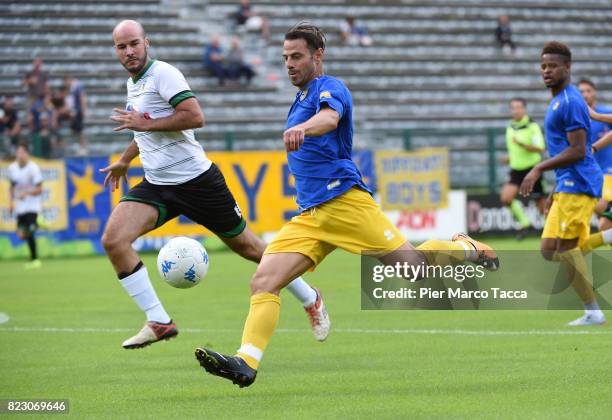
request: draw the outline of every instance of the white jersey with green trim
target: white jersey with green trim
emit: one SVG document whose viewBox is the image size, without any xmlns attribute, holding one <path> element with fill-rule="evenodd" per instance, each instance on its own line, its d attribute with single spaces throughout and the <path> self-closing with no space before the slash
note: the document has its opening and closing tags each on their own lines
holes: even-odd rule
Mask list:
<svg viewBox="0 0 612 420">
<path fill-rule="evenodd" d="M 158 131 L 134 132 L 134 137 L 139 149 L 140 157 L 147 181 L 153 184 L 164 185 L 174 185 L 184 183 L 196 177 L 209 169 L 212 163 L 207 157 L 202 147 L 196 140 L 192 129 L 178 131 Z M 127 82 L 127 99 L 126 110 L 130 111 L 134 109 L 146 118 L 156 119 L 171 116 L 175 111 L 175 107 L 184 100 L 194 96 L 182 73 L 175 67 L 165 62 L 157 60 L 151 60 L 143 70 L 137 76 L 129 78 Z"/>
</svg>

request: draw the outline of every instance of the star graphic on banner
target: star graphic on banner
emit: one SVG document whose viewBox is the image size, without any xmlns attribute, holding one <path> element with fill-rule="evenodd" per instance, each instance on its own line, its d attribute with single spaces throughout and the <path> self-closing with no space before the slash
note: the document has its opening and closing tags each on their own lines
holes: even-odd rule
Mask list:
<svg viewBox="0 0 612 420">
<path fill-rule="evenodd" d="M 70 176 L 75 188 L 73 196 L 70 203 L 71 207 L 73 207 L 83 202 L 89 213 L 93 214 L 95 210 L 94 197 L 105 189 L 103 186 L 95 182 L 93 175 L 93 169 L 91 165 L 87 165 L 84 175 L 80 176 L 73 174 Z"/>
</svg>

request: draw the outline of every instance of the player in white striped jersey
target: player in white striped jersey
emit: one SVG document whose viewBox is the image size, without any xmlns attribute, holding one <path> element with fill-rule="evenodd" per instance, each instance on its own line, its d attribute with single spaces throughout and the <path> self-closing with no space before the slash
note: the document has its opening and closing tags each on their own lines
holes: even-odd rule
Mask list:
<svg viewBox="0 0 612 420">
<path fill-rule="evenodd" d="M 35 235 L 38 225 L 38 216 L 42 209 L 41 196 L 43 191 L 42 186 L 43 179 L 40 167 L 30 159 L 29 149 L 27 143 L 19 143 L 16 149 L 16 160 L 8 168 L 8 178 L 10 183 L 9 206 L 10 212 L 15 214 L 17 219 L 17 234 L 20 239 L 27 241 L 31 261 L 25 264 L 26 269 L 40 268 L 41 262 L 37 256 L 37 249 Z"/>
<path fill-rule="evenodd" d="M 148 54 L 149 41 L 140 23 L 130 20 L 119 22 L 112 33 L 117 57 L 129 74 L 127 103 L 125 109 L 116 109 L 111 119 L 119 124 L 115 131 L 127 129 L 134 131 L 134 138 L 118 161 L 101 170 L 108 175 L 104 182 L 114 190 L 126 175 L 130 162 L 140 154 L 145 174 L 143 181 L 132 188 L 111 214 L 102 237 L 102 243 L 122 285 L 140 308 L 146 313 L 147 321 L 140 332 L 123 343 L 123 348 L 138 348 L 178 335 L 178 329 L 160 302 L 152 286 L 146 269 L 131 245 L 137 238 L 181 214 L 211 230 L 239 255 L 254 262 L 260 262 L 266 244 L 249 229 L 219 169 L 206 156 L 200 144 L 195 140 L 193 129 L 203 126 L 204 117 L 198 102 L 181 72 L 170 64 L 151 59 Z M 302 303 L 309 317 L 316 338 L 320 341 L 325 339 L 329 330 L 329 319 L 318 290 L 312 288 L 299 277 L 290 284 L 290 290 Z"/>
</svg>

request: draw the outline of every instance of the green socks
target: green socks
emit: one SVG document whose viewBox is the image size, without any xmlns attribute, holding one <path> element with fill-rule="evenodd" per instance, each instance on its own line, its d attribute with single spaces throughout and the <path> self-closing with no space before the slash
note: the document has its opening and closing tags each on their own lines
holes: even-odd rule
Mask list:
<svg viewBox="0 0 612 420">
<path fill-rule="evenodd" d="M 516 199 L 512 201 L 510 207 L 511 211 L 515 219 L 521 224 L 523 228 L 529 227 L 530 223 L 527 217 L 524 212 L 522 203 Z"/>
</svg>

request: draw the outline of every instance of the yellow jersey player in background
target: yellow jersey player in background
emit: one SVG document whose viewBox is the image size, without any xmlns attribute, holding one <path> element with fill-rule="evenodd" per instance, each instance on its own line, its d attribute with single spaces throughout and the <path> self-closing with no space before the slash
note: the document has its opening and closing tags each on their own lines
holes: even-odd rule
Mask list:
<svg viewBox="0 0 612 420">
<path fill-rule="evenodd" d="M 595 210 L 599 218 L 599 231 L 605 231 L 612 228 L 612 210 L 611 206 L 612 198 L 612 148 L 598 147 L 598 140 L 605 138 L 608 134 L 612 133 L 612 123 L 605 123 L 592 119 L 591 122 L 591 131 L 592 149 L 594 156 L 602 171 L 604 178 L 602 193 L 602 197 L 596 206 Z M 603 106 L 597 102 L 597 90 L 593 81 L 587 78 L 583 78 L 578 83 L 578 87 L 585 101 L 589 107 L 599 113 L 606 114 L 612 114 L 612 109 L 608 107 Z"/>
<path fill-rule="evenodd" d="M 196 358 L 208 373 L 228 379 L 242 387 L 251 385 L 255 380 L 260 361 L 276 327 L 280 311 L 279 291 L 293 278 L 316 267 L 330 253 L 338 247 L 353 253 L 373 255 L 384 263 L 418 266 L 458 264 L 467 260 L 491 270 L 497 270 L 499 261 L 493 249 L 463 234 L 455 234 L 452 241 L 430 240 L 414 248 L 380 209 L 352 159 L 352 140 L 353 134 L 351 93 L 341 80 L 323 73 L 323 60 L 325 49 L 325 36 L 319 28 L 302 22 L 285 33 L 283 56 L 290 81 L 299 91 L 289 112 L 283 138 L 288 157 L 289 168 L 295 179 L 297 202 L 302 212 L 286 224 L 268 246 L 252 280 L 250 310 L 245 323 L 241 344 L 236 356 L 226 356 L 209 349 L 196 348 Z"/>
</svg>

